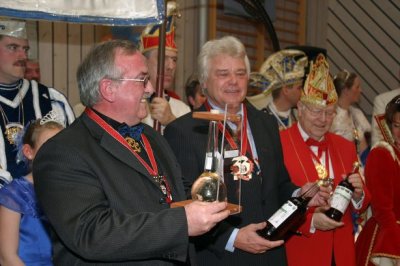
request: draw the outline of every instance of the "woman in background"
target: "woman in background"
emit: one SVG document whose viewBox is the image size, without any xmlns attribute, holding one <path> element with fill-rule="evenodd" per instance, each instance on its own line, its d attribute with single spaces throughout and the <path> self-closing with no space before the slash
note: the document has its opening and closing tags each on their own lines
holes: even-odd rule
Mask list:
<svg viewBox="0 0 400 266">
<path fill-rule="evenodd" d="M 364 166 L 366 157 L 368 155 L 370 138 L 371 126 L 368 120 L 360 109 L 354 106 L 353 105 L 359 102 L 362 90 L 361 89 L 361 81 L 357 74 L 348 72 L 347 70 L 341 70 L 334 78 L 334 83 L 336 91 L 338 95 L 337 115 L 336 115 L 331 128 L 330 131 L 334 133 L 342 136 L 349 140 L 354 142 L 361 161 Z"/>
<path fill-rule="evenodd" d="M 367 222 L 364 228 L 361 232 L 357 240 L 356 245 L 357 265 L 368 266 L 376 265 L 385 266 L 400 266 L 400 160 L 400 94 L 390 101 L 386 107 L 385 116 L 386 121 L 393 137 L 394 142 L 390 143 L 383 141 L 377 143 L 373 148 L 368 156 L 365 171 L 366 184 L 372 196 L 371 202 L 372 216 Z"/>
<path fill-rule="evenodd" d="M 46 220 L 38 206 L 34 190 L 32 172 L 22 178 L 16 178 L 10 183 L 0 190 L 0 265 L 5 266 L 17 266 L 21 265 L 38 266 L 47 266 L 52 265 L 51 254 L 51 242 L 46 227 Z M 62 125 L 54 120 L 52 112 L 44 117 L 29 124 L 19 141 L 19 159 L 23 160 L 27 163 L 31 164 L 37 152 L 43 143 L 63 129 Z"/>
</svg>

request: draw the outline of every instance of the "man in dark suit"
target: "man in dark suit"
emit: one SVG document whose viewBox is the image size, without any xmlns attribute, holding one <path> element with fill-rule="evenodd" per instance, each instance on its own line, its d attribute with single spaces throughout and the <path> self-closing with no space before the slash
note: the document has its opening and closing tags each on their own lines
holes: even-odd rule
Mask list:
<svg viewBox="0 0 400 266">
<path fill-rule="evenodd" d="M 47 142 L 38 153 L 34 165 L 35 189 L 40 203 L 51 225 L 54 245 L 54 264 L 62 265 L 187 265 L 191 262 L 189 236 L 196 236 L 210 230 L 215 224 L 228 216 L 225 203 L 211 203 L 195 202 L 184 207 L 170 209 L 170 203 L 184 199 L 184 190 L 181 181 L 181 171 L 173 154 L 165 140 L 151 128 L 139 122 L 147 115 L 146 106 L 146 98 L 154 91 L 149 81 L 146 59 L 129 41 L 109 41 L 99 45 L 90 52 L 79 67 L 77 75 L 82 103 L 87 107 L 83 115 L 70 127 Z"/>
<path fill-rule="evenodd" d="M 265 221 L 290 197 L 297 194 L 297 187 L 292 184 L 284 166 L 282 151 L 277 124 L 273 117 L 257 110 L 245 100 L 250 69 L 249 61 L 243 45 L 238 39 L 229 36 L 220 39 L 209 41 L 202 47 L 199 57 L 199 75 L 200 83 L 207 97 L 207 102 L 197 111 L 204 111 L 212 109 L 224 110 L 226 105 L 228 113 L 242 115 L 243 119 L 239 144 L 248 143 L 237 149 L 235 156 L 244 155 L 254 164 L 254 170 L 251 177 L 241 180 L 241 202 L 244 210 L 239 214 L 233 215 L 220 224 L 208 234 L 194 239 L 197 250 L 197 261 L 201 265 L 286 265 L 286 257 L 282 240 L 276 241 L 269 241 L 258 235 L 257 231 L 263 229 L 266 225 Z M 164 136 L 170 144 L 182 167 L 185 189 L 189 192 L 191 186 L 197 177 L 203 172 L 205 151 L 207 142 L 208 122 L 191 118 L 193 114 L 187 114 L 170 123 L 166 128 Z M 232 174 L 226 172 L 223 177 L 228 188 L 228 194 L 232 195 L 230 184 L 233 179 Z M 327 196 L 326 191 L 313 199 L 313 204 L 322 204 Z M 226 139 L 233 138 L 232 133 L 228 130 L 225 135 Z M 238 128 L 231 124 L 232 129 L 237 132 Z M 226 152 L 224 153 L 225 161 L 229 160 Z M 231 150 L 230 155 L 236 152 Z M 235 148 L 231 146 L 226 149 Z"/>
</svg>

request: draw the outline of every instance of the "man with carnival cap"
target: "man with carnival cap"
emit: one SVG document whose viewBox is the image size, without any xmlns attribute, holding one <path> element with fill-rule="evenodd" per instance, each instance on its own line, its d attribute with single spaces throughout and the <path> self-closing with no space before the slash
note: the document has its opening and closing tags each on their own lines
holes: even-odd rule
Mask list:
<svg viewBox="0 0 400 266">
<path fill-rule="evenodd" d="M 278 123 L 280 130 L 290 127 L 293 123 L 297 121 L 297 116 L 295 110 L 297 103 L 300 98 L 304 75 L 304 70 L 308 63 L 307 55 L 302 51 L 290 49 L 286 49 L 275 53 L 268 57 L 261 67 L 259 73 L 264 77 L 268 84 L 263 93 L 264 94 L 272 93 L 272 100 L 261 110 L 274 116 Z"/>
<path fill-rule="evenodd" d="M 33 80 L 31 81 L 24 79 L 24 75 L 29 47 L 24 21 L 1 18 L 0 23 L 0 123 L 1 130 L 0 137 L 0 188 L 5 183 L 11 181 L 12 177 L 17 177 L 25 175 L 27 171 L 26 167 L 16 161 L 16 156 L 17 150 L 15 144 L 15 139 L 19 133 L 29 121 L 38 119 L 47 114 L 50 110 L 55 110 L 63 119 L 64 126 L 69 125 L 74 119 L 74 115 L 70 106 L 65 96 L 53 88 L 49 88 Z"/>
<path fill-rule="evenodd" d="M 330 127 L 335 116 L 337 96 L 329 70 L 329 65 L 321 53 L 316 59 L 315 63 L 311 63 L 310 72 L 306 80 L 298 106 L 298 122 L 290 128 L 280 132 L 284 156 L 285 165 L 293 182 L 298 186 L 327 177 L 333 180 L 334 189 L 344 176 L 352 172 L 353 164 L 358 161 L 354 144 L 340 136 L 329 132 Z M 351 216 L 351 210 L 361 212 L 366 208 L 370 200 L 370 196 L 359 173 L 356 172 L 350 175 L 348 179 L 355 189 L 351 201 L 340 222 L 331 219 L 323 213 L 330 207 L 311 208 L 307 209 L 306 220 L 298 230 L 299 234 L 292 236 L 286 243 L 288 265 L 309 265 L 313 266 L 330 265 L 346 266 L 355 264 L 354 237 Z"/>
<path fill-rule="evenodd" d="M 153 127 L 154 120 L 158 120 L 163 127 L 162 128 L 177 118 L 189 112 L 190 112 L 190 107 L 180 100 L 176 98 L 174 90 L 175 74 L 177 63 L 177 56 L 178 50 L 175 41 L 174 15 L 171 14 L 176 11 L 176 7 L 171 5 L 174 2 L 168 2 L 168 14 L 165 41 L 165 58 L 163 82 L 163 97 L 152 97 L 151 101 L 149 104 L 149 115 L 142 121 L 145 123 Z M 158 56 L 160 25 L 148 25 L 143 31 L 141 35 L 141 40 L 140 47 L 141 51 L 148 61 L 149 72 L 150 76 L 150 81 L 154 87 L 156 87 Z"/>
</svg>

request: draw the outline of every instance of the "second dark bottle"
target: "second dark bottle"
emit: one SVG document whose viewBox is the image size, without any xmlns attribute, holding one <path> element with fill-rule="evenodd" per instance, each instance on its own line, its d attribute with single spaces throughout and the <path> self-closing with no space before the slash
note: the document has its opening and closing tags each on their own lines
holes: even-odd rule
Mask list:
<svg viewBox="0 0 400 266">
<path fill-rule="evenodd" d="M 359 162 L 354 163 L 352 172 L 347 175 L 337 186 L 332 196 L 330 204 L 332 206 L 325 213 L 328 217 L 334 220 L 340 222 L 351 200 L 354 191 L 354 187 L 348 180 L 349 176 L 357 172 L 359 167 Z"/>
</svg>

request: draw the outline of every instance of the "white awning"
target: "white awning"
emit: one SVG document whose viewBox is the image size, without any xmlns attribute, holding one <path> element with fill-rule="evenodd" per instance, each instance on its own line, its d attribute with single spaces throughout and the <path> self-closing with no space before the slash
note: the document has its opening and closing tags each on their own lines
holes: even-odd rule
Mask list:
<svg viewBox="0 0 400 266">
<path fill-rule="evenodd" d="M 79 23 L 103 24 L 110 25 L 118 25 L 122 26 L 135 25 L 160 24 L 164 17 L 164 0 L 1 0 L 0 5 L 0 16 L 12 17 L 22 19 L 61 21 Z"/>
</svg>

